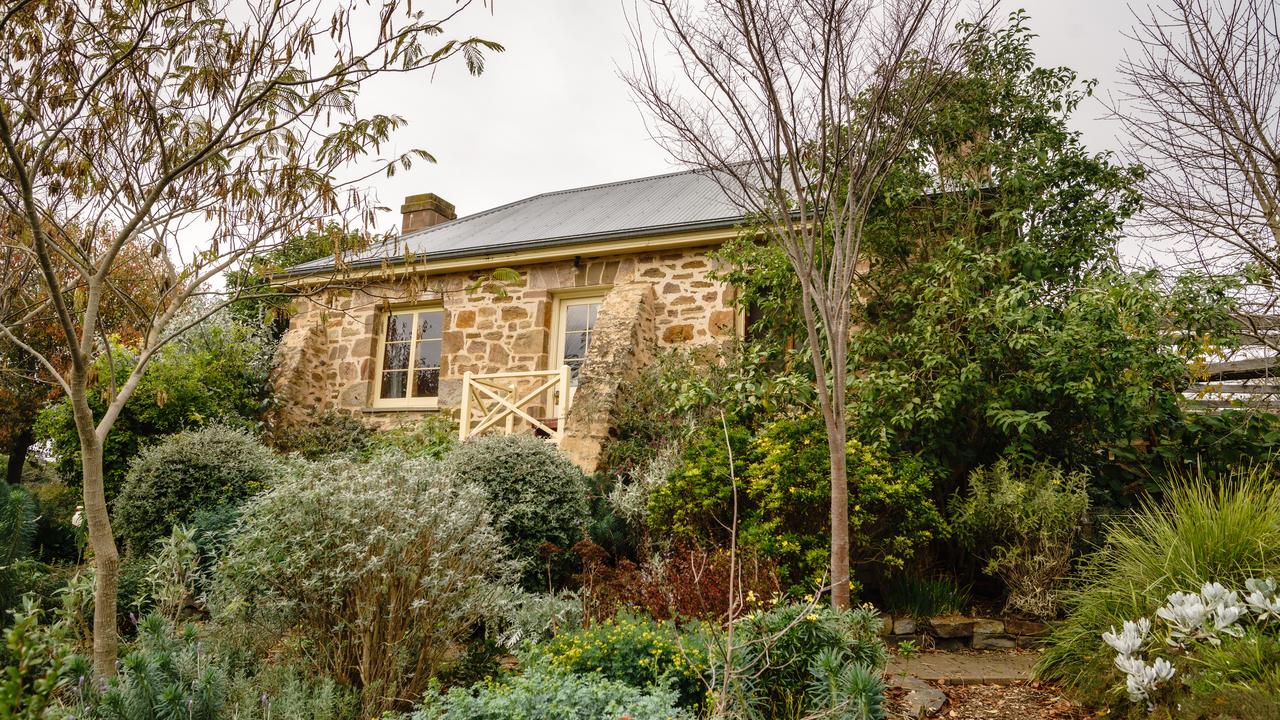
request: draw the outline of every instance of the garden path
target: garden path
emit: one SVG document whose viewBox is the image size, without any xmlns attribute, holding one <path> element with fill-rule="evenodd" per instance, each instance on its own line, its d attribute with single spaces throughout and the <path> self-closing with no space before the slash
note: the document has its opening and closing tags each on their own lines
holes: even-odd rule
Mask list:
<svg viewBox="0 0 1280 720">
<path fill-rule="evenodd" d="M 890 676 L 889 710 L 891 718 L 941 717 L 950 720 L 1086 720 L 1092 716 L 1061 696 L 1053 687 L 1032 681 L 1032 669 L 1038 656 L 1035 651 L 976 651 L 934 652 L 930 651 L 906 657 L 892 655 L 886 671 Z"/>
</svg>

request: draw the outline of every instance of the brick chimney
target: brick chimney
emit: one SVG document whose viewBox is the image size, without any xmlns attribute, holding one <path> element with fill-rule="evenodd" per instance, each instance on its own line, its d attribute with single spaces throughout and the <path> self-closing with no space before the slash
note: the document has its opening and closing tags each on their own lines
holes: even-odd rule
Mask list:
<svg viewBox="0 0 1280 720">
<path fill-rule="evenodd" d="M 401 209 L 402 215 L 402 229 L 401 234 L 406 234 L 452 220 L 456 218 L 456 212 L 453 205 L 433 193 L 425 193 L 406 197 Z"/>
</svg>

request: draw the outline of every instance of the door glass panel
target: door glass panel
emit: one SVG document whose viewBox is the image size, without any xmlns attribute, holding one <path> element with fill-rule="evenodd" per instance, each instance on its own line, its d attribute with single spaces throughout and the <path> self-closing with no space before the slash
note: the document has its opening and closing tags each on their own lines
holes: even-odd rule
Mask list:
<svg viewBox="0 0 1280 720">
<path fill-rule="evenodd" d="M 561 361 L 570 368 L 571 386 L 577 387 L 582 368 L 586 361 L 600 305 L 599 301 L 569 305 L 564 308 L 563 327 L 561 345 Z"/>
<path fill-rule="evenodd" d="M 587 340 L 587 333 L 580 332 L 566 334 L 563 347 L 563 357 L 565 361 L 577 359 L 585 359 L 588 347 Z"/>
<path fill-rule="evenodd" d="M 589 327 L 592 319 L 591 309 L 592 305 L 582 304 L 568 306 L 566 309 L 565 331 L 569 333 L 586 331 Z"/>
</svg>

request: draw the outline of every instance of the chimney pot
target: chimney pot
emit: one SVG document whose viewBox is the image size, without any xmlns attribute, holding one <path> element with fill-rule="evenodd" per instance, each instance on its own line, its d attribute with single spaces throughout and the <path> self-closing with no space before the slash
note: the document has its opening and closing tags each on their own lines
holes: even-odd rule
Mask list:
<svg viewBox="0 0 1280 720">
<path fill-rule="evenodd" d="M 402 235 L 456 219 L 456 211 L 454 206 L 440 197 L 432 193 L 423 193 L 406 197 L 401 208 L 402 218 Z"/>
</svg>

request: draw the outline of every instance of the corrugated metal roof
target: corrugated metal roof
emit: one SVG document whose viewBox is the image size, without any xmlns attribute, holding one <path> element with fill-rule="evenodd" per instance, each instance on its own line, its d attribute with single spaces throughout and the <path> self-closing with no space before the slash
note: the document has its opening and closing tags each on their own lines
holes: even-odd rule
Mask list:
<svg viewBox="0 0 1280 720">
<path fill-rule="evenodd" d="M 620 237 L 632 237 L 680 230 L 729 226 L 741 221 L 742 214 L 711 175 L 701 171 L 688 171 L 541 194 L 401 236 L 395 241 L 370 248 L 346 259 L 353 268 L 401 260 L 408 251 L 420 259 L 469 257 L 509 251 L 580 243 Z M 290 275 L 322 271 L 333 267 L 333 258 L 325 258 L 292 267 L 283 274 Z"/>
</svg>

